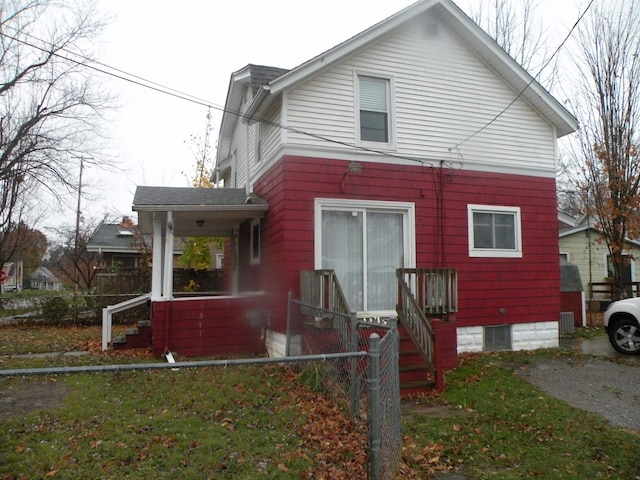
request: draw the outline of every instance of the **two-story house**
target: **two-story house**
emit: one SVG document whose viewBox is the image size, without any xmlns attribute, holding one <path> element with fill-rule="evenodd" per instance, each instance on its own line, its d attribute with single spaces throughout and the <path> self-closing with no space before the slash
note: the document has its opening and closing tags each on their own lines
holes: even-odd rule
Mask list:
<svg viewBox="0 0 640 480">
<path fill-rule="evenodd" d="M 226 227 L 214 233 L 229 236 L 226 267 L 232 277 L 231 293 L 262 291 L 261 308 L 268 312 L 267 349 L 273 355 L 281 354 L 286 333 L 287 292 L 300 295 L 300 271 L 334 269 L 351 310 L 365 317 L 395 316 L 398 293 L 397 268 L 455 268 L 458 275 L 458 308 L 454 334 L 459 352 L 504 349 L 528 349 L 557 346 L 560 305 L 556 196 L 557 139 L 576 131 L 577 120 L 450 0 L 421 0 L 291 70 L 249 64 L 231 75 L 218 143 L 216 172 L 225 189 L 194 193 L 189 203 L 189 192 L 141 186 L 134 201 L 143 233 L 154 232 L 159 246 L 183 227 L 203 230 L 217 223 Z M 169 262 L 162 262 L 163 253 L 154 251 L 155 284 L 155 318 L 166 330 L 164 348 L 172 348 L 168 322 L 177 330 L 180 320 L 164 277 L 170 274 Z"/>
</svg>

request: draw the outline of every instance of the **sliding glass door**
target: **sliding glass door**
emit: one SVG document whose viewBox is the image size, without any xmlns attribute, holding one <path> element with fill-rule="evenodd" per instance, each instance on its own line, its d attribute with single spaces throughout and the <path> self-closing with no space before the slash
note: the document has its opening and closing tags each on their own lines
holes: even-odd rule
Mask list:
<svg viewBox="0 0 640 480">
<path fill-rule="evenodd" d="M 348 302 L 351 310 L 366 313 L 385 314 L 394 314 L 397 297 L 397 282 L 395 274 L 396 269 L 411 264 L 413 257 L 409 232 L 414 232 L 410 222 L 413 218 L 412 205 L 400 205 L 389 202 L 350 202 L 320 201 L 316 211 L 316 236 L 317 240 L 316 267 L 335 270 Z"/>
</svg>

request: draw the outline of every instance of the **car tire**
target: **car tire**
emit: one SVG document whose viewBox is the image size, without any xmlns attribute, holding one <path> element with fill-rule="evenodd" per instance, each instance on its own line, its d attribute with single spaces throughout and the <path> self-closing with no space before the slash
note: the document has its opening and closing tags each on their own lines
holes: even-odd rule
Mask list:
<svg viewBox="0 0 640 480">
<path fill-rule="evenodd" d="M 626 317 L 615 321 L 611 326 L 608 331 L 610 343 L 615 350 L 623 354 L 640 355 L 640 327 L 635 319 Z"/>
</svg>

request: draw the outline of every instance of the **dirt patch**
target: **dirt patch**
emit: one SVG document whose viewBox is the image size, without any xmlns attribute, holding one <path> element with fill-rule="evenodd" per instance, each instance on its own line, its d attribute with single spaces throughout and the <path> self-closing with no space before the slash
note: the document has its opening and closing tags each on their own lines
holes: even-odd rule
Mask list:
<svg viewBox="0 0 640 480">
<path fill-rule="evenodd" d="M 403 421 L 412 421 L 416 419 L 416 415 L 431 418 L 447 418 L 469 413 L 471 412 L 445 405 L 431 405 L 425 404 L 420 401 L 408 400 L 406 399 L 402 401 L 402 417 Z"/>
<path fill-rule="evenodd" d="M 63 382 L 49 381 L 38 381 L 9 386 L 0 396 L 0 422 L 13 416 L 21 415 L 38 410 L 55 408 L 70 392 L 71 388 Z"/>
</svg>

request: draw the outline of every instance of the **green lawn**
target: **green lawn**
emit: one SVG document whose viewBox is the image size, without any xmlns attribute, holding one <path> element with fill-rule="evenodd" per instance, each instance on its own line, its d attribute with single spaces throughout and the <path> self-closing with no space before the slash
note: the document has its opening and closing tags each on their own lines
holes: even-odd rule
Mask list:
<svg viewBox="0 0 640 480">
<path fill-rule="evenodd" d="M 304 384 L 305 374 L 278 366 L 118 372 L 37 377 L 0 377 L 0 393 L 32 383 L 51 382 L 65 385 L 68 393 L 58 405 L 15 416 L 0 418 L 0 479 L 36 478 L 235 479 L 365 478 L 366 440 L 362 424 L 351 421 L 337 408 Z M 550 350 L 531 353 L 476 354 L 462 356 L 459 368 L 447 374 L 447 390 L 443 395 L 416 399 L 424 407 L 438 406 L 446 415 L 405 414 L 403 464 L 398 478 L 430 479 L 438 472 L 459 472 L 471 479 L 635 479 L 640 473 L 640 434 L 614 427 L 599 417 L 574 408 L 541 392 L 514 373 L 515 369 L 546 355 L 579 359 L 576 354 Z M 16 353 L 76 350 L 84 345 L 99 345 L 100 327 L 0 327 L 0 369 L 70 365 L 160 361 L 139 350 L 135 356 L 94 351 L 91 355 L 75 358 L 60 357 L 33 359 L 9 357 Z"/>
<path fill-rule="evenodd" d="M 411 438 L 413 456 L 424 451 L 433 453 L 415 463 L 425 465 L 430 461 L 444 470 L 456 470 L 475 480 L 492 479 L 499 480 L 533 478 L 566 480 L 603 478 L 616 479 L 635 479 L 640 473 L 640 437 L 638 433 L 614 427 L 600 417 L 572 407 L 543 393 L 515 373 L 514 366 L 534 361 L 536 356 L 559 355 L 576 356 L 555 351 L 545 351 L 531 354 L 513 353 L 472 355 L 462 357 L 461 366 L 447 376 L 448 390 L 440 397 L 420 400 L 425 404 L 449 406 L 448 415 L 438 419 L 414 413 L 412 420 L 405 424 L 403 433 Z"/>
</svg>

